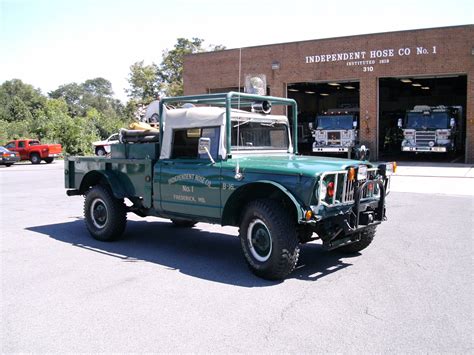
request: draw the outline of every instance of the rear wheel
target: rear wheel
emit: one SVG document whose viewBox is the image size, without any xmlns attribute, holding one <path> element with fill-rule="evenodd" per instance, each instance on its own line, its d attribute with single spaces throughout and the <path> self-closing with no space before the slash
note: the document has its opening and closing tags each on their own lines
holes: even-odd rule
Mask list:
<svg viewBox="0 0 474 355">
<path fill-rule="evenodd" d="M 364 230 L 358 233 L 359 235 L 358 236 L 359 240 L 358 241 L 348 245 L 346 245 L 336 249 L 335 250 L 345 253 L 351 254 L 356 253 L 368 247 L 371 243 L 372 242 L 376 232 L 376 227 L 371 227 L 369 228 Z"/>
<path fill-rule="evenodd" d="M 84 215 L 87 228 L 91 235 L 96 239 L 102 241 L 112 241 L 121 237 L 126 225 L 126 207 L 123 200 L 115 198 L 106 186 L 96 185 L 87 192 L 84 205 Z"/>
<path fill-rule="evenodd" d="M 40 164 L 41 160 L 41 158 L 39 154 L 37 153 L 32 153 L 30 156 L 30 160 L 32 164 Z"/>
<path fill-rule="evenodd" d="M 290 216 L 283 210 L 279 204 L 272 200 L 264 199 L 262 200 L 257 200 L 248 204 L 244 213 L 239 230 L 239 235 L 245 259 L 251 270 L 258 276 L 266 279 L 273 280 L 283 279 L 294 270 L 299 256 L 299 248 L 297 235 L 295 226 Z"/>
<path fill-rule="evenodd" d="M 44 161 L 48 164 L 52 163 L 54 161 L 54 157 L 47 157 L 49 158 L 45 158 Z"/>
<path fill-rule="evenodd" d="M 13 165 L 12 163 L 9 163 L 4 165 L 7 167 L 9 167 Z"/>
</svg>

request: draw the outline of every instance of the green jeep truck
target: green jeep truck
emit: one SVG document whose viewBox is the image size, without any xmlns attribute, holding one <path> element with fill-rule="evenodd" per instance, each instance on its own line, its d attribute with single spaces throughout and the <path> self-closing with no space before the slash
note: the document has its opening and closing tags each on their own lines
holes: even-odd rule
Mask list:
<svg viewBox="0 0 474 355">
<path fill-rule="evenodd" d="M 295 100 L 230 92 L 229 93 L 165 98 L 160 101 L 160 133 L 121 130 L 121 144 L 112 145 L 111 157 L 67 157 L 65 163 L 65 184 L 68 196 L 85 195 L 84 212 L 86 227 L 92 236 L 101 241 L 111 241 L 120 237 L 125 229 L 127 212 L 132 212 L 140 216 L 154 216 L 168 218 L 178 227 L 192 227 L 198 222 L 237 226 L 244 257 L 250 268 L 256 275 L 268 279 L 282 279 L 292 272 L 297 264 L 300 244 L 321 238 L 324 247 L 354 254 L 367 247 L 374 237 L 377 225 L 385 220 L 385 198 L 389 188 L 389 179 L 397 165 L 393 163 L 374 164 L 364 161 L 297 155 L 297 106 Z M 282 105 L 281 111 L 291 112 L 293 123 L 292 134 L 287 116 L 269 114 L 271 107 Z"/>
</svg>

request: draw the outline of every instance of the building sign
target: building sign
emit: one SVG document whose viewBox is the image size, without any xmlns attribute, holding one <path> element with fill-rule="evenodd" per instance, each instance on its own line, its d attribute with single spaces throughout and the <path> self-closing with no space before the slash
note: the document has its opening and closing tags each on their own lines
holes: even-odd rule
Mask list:
<svg viewBox="0 0 474 355">
<path fill-rule="evenodd" d="M 305 64 L 314 64 L 335 62 L 344 62 L 346 66 L 352 66 L 361 67 L 363 72 L 372 72 L 375 64 L 389 64 L 392 59 L 398 57 L 437 55 L 437 46 L 428 47 L 418 46 L 411 48 L 412 47 L 380 49 L 362 51 L 358 51 L 323 54 L 305 56 Z"/>
</svg>

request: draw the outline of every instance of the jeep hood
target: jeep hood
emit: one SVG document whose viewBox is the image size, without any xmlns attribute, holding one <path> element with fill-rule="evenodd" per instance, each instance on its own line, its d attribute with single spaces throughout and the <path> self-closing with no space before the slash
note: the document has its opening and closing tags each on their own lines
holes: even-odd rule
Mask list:
<svg viewBox="0 0 474 355">
<path fill-rule="evenodd" d="M 374 166 L 367 161 L 353 160 L 327 157 L 315 156 L 279 155 L 250 155 L 246 156 L 236 156 L 228 160 L 225 165 L 236 166 L 238 161 L 240 169 L 249 172 L 260 172 L 282 174 L 302 174 L 308 176 L 313 176 L 318 175 L 324 172 L 341 170 L 345 169 L 349 166 L 360 165 L 367 165 L 369 168 Z"/>
</svg>

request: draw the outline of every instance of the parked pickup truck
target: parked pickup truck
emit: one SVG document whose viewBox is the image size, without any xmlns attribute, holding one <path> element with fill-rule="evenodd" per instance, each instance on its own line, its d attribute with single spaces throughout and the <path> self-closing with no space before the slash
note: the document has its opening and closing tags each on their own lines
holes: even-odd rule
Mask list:
<svg viewBox="0 0 474 355">
<path fill-rule="evenodd" d="M 159 143 L 154 142 L 152 132 L 121 131 L 121 143 L 112 145 L 111 157 L 67 157 L 65 163 L 65 184 L 68 196 L 85 195 L 84 212 L 86 227 L 93 237 L 104 242 L 118 239 L 125 229 L 127 212 L 132 212 L 140 216 L 154 216 L 168 218 L 178 227 L 192 227 L 198 222 L 237 226 L 244 257 L 250 268 L 256 275 L 268 279 L 283 279 L 295 269 L 299 254 L 299 245 L 320 238 L 324 247 L 354 254 L 370 245 L 374 237 L 377 225 L 385 220 L 385 198 L 389 188 L 389 179 L 396 166 L 392 163 L 375 164 L 364 161 L 297 155 L 297 106 L 295 100 L 230 92 L 225 94 L 165 98 L 160 101 L 160 120 Z M 291 134 L 287 116 L 268 114 L 271 106 L 287 106 L 292 111 L 293 129 Z M 124 198 L 131 202 L 125 205 Z"/>
<path fill-rule="evenodd" d="M 100 141 L 96 141 L 92 143 L 94 147 L 95 153 L 96 155 L 100 156 L 104 156 L 111 153 L 111 145 L 119 142 L 119 137 L 118 133 L 117 133 L 110 135 L 107 139 Z"/>
<path fill-rule="evenodd" d="M 43 160 L 49 164 L 53 162 L 54 158 L 58 157 L 62 153 L 62 148 L 60 144 L 41 144 L 38 140 L 30 139 L 24 139 L 20 140 L 16 140 L 8 142 L 5 146 L 8 150 L 14 151 L 20 153 L 20 160 L 30 160 L 32 164 L 39 164 Z"/>
</svg>

